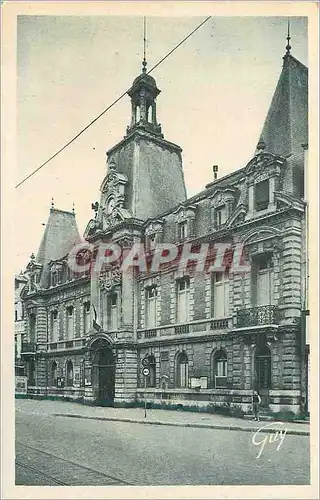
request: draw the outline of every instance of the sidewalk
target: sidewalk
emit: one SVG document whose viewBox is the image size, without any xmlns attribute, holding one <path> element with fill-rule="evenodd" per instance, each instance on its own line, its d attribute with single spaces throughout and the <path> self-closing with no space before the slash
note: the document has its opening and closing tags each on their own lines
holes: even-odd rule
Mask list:
<svg viewBox="0 0 320 500">
<path fill-rule="evenodd" d="M 61 401 L 38 400 L 26 399 L 16 399 L 16 411 L 26 413 L 47 416 L 90 419 L 95 420 L 118 421 L 132 423 L 152 425 L 159 425 L 226 430 L 232 430 L 254 432 L 261 428 L 260 432 L 268 432 L 279 429 L 283 430 L 287 428 L 287 434 L 296 435 L 304 435 L 308 436 L 310 433 L 310 425 L 291 422 L 279 422 L 267 420 L 258 422 L 250 420 L 211 414 L 172 410 L 147 410 L 147 415 L 145 419 L 143 408 L 108 408 L 82 405 L 77 403 Z"/>
</svg>

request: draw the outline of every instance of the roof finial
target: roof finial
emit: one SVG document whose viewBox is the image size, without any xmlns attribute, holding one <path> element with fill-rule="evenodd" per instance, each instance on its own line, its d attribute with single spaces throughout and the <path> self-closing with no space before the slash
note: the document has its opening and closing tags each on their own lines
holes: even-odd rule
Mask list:
<svg viewBox="0 0 320 500">
<path fill-rule="evenodd" d="M 289 55 L 290 53 L 291 48 L 290 43 L 291 38 L 290 33 L 290 19 L 288 19 L 288 31 L 287 36 L 286 40 L 287 38 L 286 54 Z"/>
<path fill-rule="evenodd" d="M 146 17 L 144 17 L 143 32 L 143 54 L 142 71 L 144 73 L 146 73 L 147 69 L 146 70 L 147 65 L 146 56 Z"/>
<path fill-rule="evenodd" d="M 54 208 L 54 199 L 52 196 L 51 203 L 51 210 L 55 209 Z"/>
<path fill-rule="evenodd" d="M 75 204 L 73 201 L 72 206 L 72 213 L 75 214 Z"/>
</svg>

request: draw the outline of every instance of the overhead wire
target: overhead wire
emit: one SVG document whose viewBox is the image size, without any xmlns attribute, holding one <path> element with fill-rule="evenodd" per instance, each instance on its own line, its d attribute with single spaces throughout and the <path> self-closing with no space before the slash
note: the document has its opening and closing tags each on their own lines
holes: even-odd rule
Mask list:
<svg viewBox="0 0 320 500">
<path fill-rule="evenodd" d="M 69 146 L 85 132 L 90 127 L 96 122 L 108 111 L 114 106 L 127 94 L 127 89 L 87 125 L 82 129 L 71 139 L 52 155 L 44 162 L 28 175 L 18 183 L 15 187 L 16 189 L 20 186 L 34 175 L 51 161 L 55 158 Z M 209 16 L 205 19 L 182 40 L 150 69 L 147 74 L 151 73 L 155 69 L 161 64 L 176 50 L 188 39 L 206 23 L 212 16 Z"/>
</svg>

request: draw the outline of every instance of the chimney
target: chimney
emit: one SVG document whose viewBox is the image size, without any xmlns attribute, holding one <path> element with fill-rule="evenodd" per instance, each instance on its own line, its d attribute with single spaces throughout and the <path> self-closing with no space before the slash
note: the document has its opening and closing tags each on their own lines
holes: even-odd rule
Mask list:
<svg viewBox="0 0 320 500">
<path fill-rule="evenodd" d="M 213 165 L 212 169 L 213 171 L 214 176 L 214 180 L 216 180 L 218 176 L 218 169 L 219 169 L 218 165 Z"/>
</svg>

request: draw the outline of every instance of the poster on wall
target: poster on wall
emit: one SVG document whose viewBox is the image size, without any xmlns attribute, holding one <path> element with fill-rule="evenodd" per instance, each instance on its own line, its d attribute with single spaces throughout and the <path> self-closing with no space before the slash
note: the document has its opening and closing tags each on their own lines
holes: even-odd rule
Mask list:
<svg viewBox="0 0 320 500">
<path fill-rule="evenodd" d="M 74 386 L 76 387 L 80 387 L 80 366 L 76 367 L 74 367 Z"/>
<path fill-rule="evenodd" d="M 25 376 L 16 376 L 15 379 L 15 394 L 27 394 L 27 377 Z"/>
<path fill-rule="evenodd" d="M 90 386 L 91 384 L 91 366 L 85 366 L 84 369 L 84 382 L 85 386 Z"/>
</svg>

